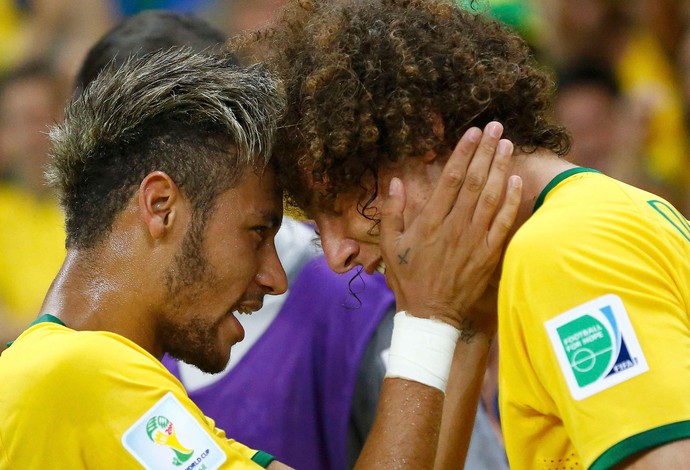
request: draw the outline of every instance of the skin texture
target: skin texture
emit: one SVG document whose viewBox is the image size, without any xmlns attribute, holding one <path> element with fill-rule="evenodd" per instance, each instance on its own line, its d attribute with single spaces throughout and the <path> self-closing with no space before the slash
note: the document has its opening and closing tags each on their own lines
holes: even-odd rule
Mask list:
<svg viewBox="0 0 690 470">
<path fill-rule="evenodd" d="M 458 462 L 465 462 L 473 429 L 474 419 L 489 356 L 489 351 L 493 336 L 479 333 L 470 341 L 461 341 L 457 343 L 444 404 L 440 435 L 444 437 L 439 441 L 434 469 L 458 469 Z"/>
<path fill-rule="evenodd" d="M 644 470 L 652 468 L 679 469 L 687 468 L 687 458 L 690 453 L 690 439 L 685 439 L 659 447 L 643 453 L 625 461 L 616 467 L 617 469 L 640 470 Z"/>
<path fill-rule="evenodd" d="M 372 223 L 356 210 L 356 202 L 352 196 L 336 202 L 336 213 L 322 212 L 314 214 L 329 265 L 337 272 L 346 272 L 358 264 L 370 274 L 383 259 L 387 267 L 387 282 L 396 294 L 397 308 L 422 316 L 438 318 L 458 328 L 469 328 L 467 314 L 471 305 L 478 299 L 498 263 L 502 242 L 509 231 L 512 219 L 492 219 L 495 213 L 483 208 L 497 209 L 503 199 L 505 179 L 513 144 L 505 140 L 498 142 L 503 128 L 497 123 L 490 123 L 485 134 L 476 128 L 470 129 L 447 162 L 433 156 L 408 161 L 382 168 L 378 180 L 378 197 L 369 205 L 383 216 L 380 226 L 380 235 L 372 230 Z M 438 276 L 438 260 L 444 260 L 444 266 L 462 266 L 475 263 L 480 259 L 485 261 L 480 282 L 459 276 Z M 429 277 L 410 266 L 419 264 L 429 271 Z M 483 136 L 482 146 L 474 159 L 469 159 Z M 418 257 L 426 258 L 427 262 L 417 261 Z M 495 151 L 498 158 L 492 160 Z"/>
<path fill-rule="evenodd" d="M 165 273 L 166 294 L 164 311 L 169 312 L 161 321 L 159 332 L 164 341 L 164 350 L 206 372 L 215 373 L 223 370 L 229 358 L 228 343 L 235 344 L 243 339 L 244 333 L 233 318 L 233 311 L 243 308 L 253 310 L 261 308 L 264 295 L 281 293 L 286 290 L 286 281 L 281 265 L 277 262 L 273 238 L 280 223 L 280 199 L 278 194 L 262 202 L 263 195 L 272 193 L 273 175 L 268 173 L 263 179 L 249 173 L 237 187 L 221 195 L 216 202 L 213 216 L 207 222 L 207 227 L 198 227 L 194 218 L 171 267 Z M 263 263 L 270 265 L 260 272 Z"/>
</svg>

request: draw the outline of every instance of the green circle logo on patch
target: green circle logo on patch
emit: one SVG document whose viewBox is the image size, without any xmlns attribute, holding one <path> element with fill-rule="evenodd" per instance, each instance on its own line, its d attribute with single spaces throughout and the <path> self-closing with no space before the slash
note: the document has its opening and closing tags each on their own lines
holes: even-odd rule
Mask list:
<svg viewBox="0 0 690 470">
<path fill-rule="evenodd" d="M 571 394 L 575 400 L 581 400 L 633 378 L 649 370 L 640 343 L 621 298 L 614 294 L 607 294 L 579 305 L 548 320 L 544 324 L 557 360 Z"/>
<path fill-rule="evenodd" d="M 595 382 L 607 373 L 611 368 L 614 357 L 614 342 L 606 328 L 602 323 L 590 315 L 584 315 L 559 327 L 557 331 L 576 380 L 581 387 Z"/>
</svg>

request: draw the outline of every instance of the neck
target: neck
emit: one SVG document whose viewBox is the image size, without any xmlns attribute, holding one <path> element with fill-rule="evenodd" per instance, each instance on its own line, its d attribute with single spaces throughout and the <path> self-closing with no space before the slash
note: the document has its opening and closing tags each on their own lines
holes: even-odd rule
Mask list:
<svg viewBox="0 0 690 470">
<path fill-rule="evenodd" d="M 533 154 L 518 154 L 514 156 L 512 167 L 510 173 L 520 176 L 523 182 L 522 197 L 517 217 L 511 236 L 532 215 L 535 205 L 537 199 L 544 189 L 555 176 L 567 170 L 577 166 L 559 157 L 552 152 L 545 150 L 541 150 Z"/>
<path fill-rule="evenodd" d="M 158 357 L 163 355 L 157 349 L 153 340 L 154 336 L 152 317 L 141 300 L 142 294 L 139 287 L 133 284 L 132 279 L 125 273 L 114 272 L 110 267 L 117 265 L 105 249 L 69 249 L 64 262 L 49 290 L 41 308 L 41 314 L 50 314 L 56 316 L 70 328 L 79 331 L 108 331 L 126 337 Z"/>
<path fill-rule="evenodd" d="M 513 159 L 509 174 L 520 176 L 523 183 L 521 200 L 516 220 L 508 236 L 509 241 L 515 233 L 532 215 L 536 201 L 544 189 L 555 176 L 567 170 L 577 166 L 559 157 L 551 151 L 541 150 L 533 154 L 516 154 Z M 500 279 L 502 262 L 494 273 L 491 283 L 492 286 L 497 287 Z M 489 290 L 485 295 L 489 296 L 492 302 L 496 303 L 496 293 Z"/>
</svg>

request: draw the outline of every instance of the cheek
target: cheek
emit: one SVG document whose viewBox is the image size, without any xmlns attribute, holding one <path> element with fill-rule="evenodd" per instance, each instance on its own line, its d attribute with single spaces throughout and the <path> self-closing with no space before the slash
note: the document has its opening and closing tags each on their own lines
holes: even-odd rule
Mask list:
<svg viewBox="0 0 690 470">
<path fill-rule="evenodd" d="M 214 282 L 208 284 L 208 287 L 214 297 L 227 299 L 229 297 L 236 297 L 240 296 L 247 286 L 255 277 L 258 269 L 258 261 L 256 248 L 253 243 L 247 243 L 239 244 L 236 239 L 233 245 L 228 244 L 212 253 L 209 253 L 209 261 L 213 274 L 213 278 Z"/>
</svg>

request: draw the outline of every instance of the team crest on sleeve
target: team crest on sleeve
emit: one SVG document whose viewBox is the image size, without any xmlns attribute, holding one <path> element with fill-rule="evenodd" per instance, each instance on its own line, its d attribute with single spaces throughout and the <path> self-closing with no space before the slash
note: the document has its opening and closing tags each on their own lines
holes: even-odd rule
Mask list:
<svg viewBox="0 0 690 470">
<path fill-rule="evenodd" d="M 638 340 L 621 299 L 617 295 L 609 294 L 581 305 L 546 322 L 545 326 L 572 396 L 576 400 L 581 400 L 645 372 L 649 369 Z"/>
<path fill-rule="evenodd" d="M 151 470 L 216 470 L 226 459 L 226 455 L 207 432 L 170 391 L 152 407 L 123 434 L 122 441 L 124 446 L 139 462 L 145 468 Z"/>
</svg>

